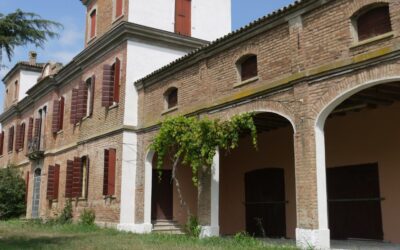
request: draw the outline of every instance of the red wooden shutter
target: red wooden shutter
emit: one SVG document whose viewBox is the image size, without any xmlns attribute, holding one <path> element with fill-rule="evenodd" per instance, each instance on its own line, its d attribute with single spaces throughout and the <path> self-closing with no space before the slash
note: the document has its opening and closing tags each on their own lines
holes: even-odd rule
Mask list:
<svg viewBox="0 0 400 250">
<path fill-rule="evenodd" d="M 23 123 L 20 128 L 20 140 L 19 144 L 20 143 L 19 147 L 21 150 L 24 149 L 25 141 L 25 123 Z"/>
<path fill-rule="evenodd" d="M 191 36 L 191 0 L 176 0 L 175 21 L 175 32 L 179 34 L 187 36 Z"/>
<path fill-rule="evenodd" d="M 106 149 L 104 151 L 104 168 L 103 185 L 103 195 L 108 195 L 108 182 L 109 164 L 109 151 L 110 150 Z"/>
<path fill-rule="evenodd" d="M 14 141 L 14 126 L 10 128 L 9 131 L 8 149 L 8 153 L 9 152 L 13 151 Z"/>
<path fill-rule="evenodd" d="M 90 34 L 90 38 L 93 38 L 96 34 L 96 27 L 97 11 L 95 10 L 93 10 L 90 15 L 91 26 L 89 27 L 91 27 Z"/>
<path fill-rule="evenodd" d="M 51 165 L 50 165 L 48 169 L 47 189 L 47 198 L 48 200 L 52 200 L 55 199 L 54 185 L 55 179 L 55 167 Z"/>
<path fill-rule="evenodd" d="M 88 88 L 86 82 L 82 81 L 79 86 L 78 99 L 77 117 L 79 121 L 80 120 L 85 117 L 86 117 L 87 113 L 87 106 L 88 92 Z"/>
<path fill-rule="evenodd" d="M 389 7 L 387 6 L 381 6 L 383 7 L 378 7 L 371 10 L 365 13 L 358 18 L 357 23 L 359 41 L 366 40 L 366 39 L 392 31 L 390 16 Z"/>
<path fill-rule="evenodd" d="M 61 97 L 60 100 L 59 114 L 59 118 L 58 129 L 59 131 L 63 129 L 64 112 L 65 98 L 63 97 Z"/>
<path fill-rule="evenodd" d="M 114 195 L 115 193 L 115 177 L 116 159 L 116 149 L 109 149 L 109 158 L 108 177 L 108 195 Z"/>
<path fill-rule="evenodd" d="M 25 197 L 25 203 L 27 203 L 27 201 L 29 190 L 29 182 L 30 172 L 28 171 L 26 172 L 25 183 L 26 187 L 25 190 L 26 188 Z"/>
<path fill-rule="evenodd" d="M 82 196 L 82 162 L 80 158 L 79 157 L 75 157 L 73 163 L 73 173 L 72 192 L 72 197 L 78 197 L 78 198 Z"/>
<path fill-rule="evenodd" d="M 72 190 L 73 182 L 74 163 L 74 161 L 70 160 L 69 160 L 67 162 L 66 180 L 65 197 L 68 198 L 72 198 L 73 196 Z"/>
<path fill-rule="evenodd" d="M 31 141 L 33 136 L 33 118 L 29 118 L 28 129 L 28 141 Z"/>
<path fill-rule="evenodd" d="M 77 117 L 78 98 L 78 89 L 74 89 L 72 90 L 71 107 L 70 120 L 71 124 L 76 124 L 78 120 Z"/>
<path fill-rule="evenodd" d="M 3 155 L 4 145 L 4 132 L 3 130 L 0 134 L 0 155 Z"/>
<path fill-rule="evenodd" d="M 59 185 L 60 169 L 60 165 L 58 164 L 57 163 L 54 167 L 54 199 L 58 199 L 59 189 Z"/>
<path fill-rule="evenodd" d="M 37 138 L 40 138 L 41 132 L 41 118 L 37 118 L 36 120 L 35 118 L 35 129 L 34 133 L 35 132 L 34 136 Z"/>
<path fill-rule="evenodd" d="M 117 57 L 114 66 L 114 83 L 113 100 L 114 102 L 119 103 L 120 93 L 120 77 L 121 63 L 119 59 Z"/>
<path fill-rule="evenodd" d="M 57 133 L 59 131 L 60 115 L 60 101 L 58 100 L 54 100 L 53 103 L 53 109 L 52 129 L 52 133 Z"/>
<path fill-rule="evenodd" d="M 123 3 L 122 1 L 124 0 L 116 0 L 116 10 L 115 17 L 120 17 L 122 15 L 123 9 Z"/>
<path fill-rule="evenodd" d="M 114 70 L 113 66 L 108 65 L 104 65 L 103 68 L 103 77 L 102 96 L 102 106 L 104 107 L 108 107 L 112 105 L 113 103 L 114 82 Z"/>
<path fill-rule="evenodd" d="M 95 89 L 95 75 L 93 75 L 91 79 L 91 94 L 90 99 L 91 97 L 89 111 L 89 116 L 91 116 L 93 114 L 94 106 Z"/>
<path fill-rule="evenodd" d="M 15 151 L 19 151 L 20 149 L 20 142 L 21 144 L 20 140 L 21 130 L 21 126 L 19 123 L 16 128 L 17 128 L 16 131 L 16 136 L 15 147 Z"/>
</svg>

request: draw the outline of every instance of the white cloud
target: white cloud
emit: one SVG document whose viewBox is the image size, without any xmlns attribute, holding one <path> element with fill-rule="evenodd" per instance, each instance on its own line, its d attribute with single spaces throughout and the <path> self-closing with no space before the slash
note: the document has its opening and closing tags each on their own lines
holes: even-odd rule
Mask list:
<svg viewBox="0 0 400 250">
<path fill-rule="evenodd" d="M 59 39 L 59 42 L 61 46 L 74 46 L 81 42 L 83 39 L 82 37 L 84 32 L 78 30 L 74 27 L 66 27 L 64 31 L 62 33 Z"/>
<path fill-rule="evenodd" d="M 52 59 L 55 61 L 63 63 L 64 65 L 70 62 L 78 53 L 77 51 L 57 51 L 52 53 Z"/>
</svg>

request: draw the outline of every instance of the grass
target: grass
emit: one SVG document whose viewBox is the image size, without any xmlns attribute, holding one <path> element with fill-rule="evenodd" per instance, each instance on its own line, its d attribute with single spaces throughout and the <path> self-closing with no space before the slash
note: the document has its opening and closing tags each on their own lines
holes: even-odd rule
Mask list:
<svg viewBox="0 0 400 250">
<path fill-rule="evenodd" d="M 51 225 L 33 221 L 29 221 L 12 220 L 10 221 L 0 221 L 0 249 L 94 249 L 148 249 L 152 250 L 171 249 L 202 249 L 206 250 L 233 249 L 280 249 L 295 249 L 294 247 L 269 244 L 246 236 L 241 235 L 229 238 L 212 238 L 202 240 L 186 236 L 158 234 L 141 235 L 119 232 L 112 229 L 103 229 L 93 226 L 83 226 L 74 224 L 64 225 L 59 225 L 55 224 Z"/>
</svg>

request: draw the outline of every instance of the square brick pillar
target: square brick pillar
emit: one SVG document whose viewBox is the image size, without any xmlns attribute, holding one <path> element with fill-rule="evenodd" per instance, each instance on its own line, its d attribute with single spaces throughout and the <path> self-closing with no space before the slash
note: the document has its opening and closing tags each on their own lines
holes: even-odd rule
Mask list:
<svg viewBox="0 0 400 250">
<path fill-rule="evenodd" d="M 199 171 L 198 203 L 198 217 L 201 228 L 200 238 L 214 237 L 219 236 L 219 161 L 219 152 L 218 149 L 214 157 L 213 162 L 211 169 L 205 167 Z"/>
<path fill-rule="evenodd" d="M 324 140 L 321 140 L 321 131 L 315 129 L 314 121 L 310 120 L 303 120 L 301 125 L 295 135 L 295 164 L 296 180 L 297 222 L 296 237 L 297 245 L 304 249 L 308 249 L 312 247 L 316 249 L 330 249 L 330 233 L 328 227 L 327 195 L 326 192 L 326 169 L 318 169 L 317 161 L 325 161 Z M 317 155 L 323 152 L 323 155 Z M 321 146 L 323 149 L 321 152 Z"/>
</svg>

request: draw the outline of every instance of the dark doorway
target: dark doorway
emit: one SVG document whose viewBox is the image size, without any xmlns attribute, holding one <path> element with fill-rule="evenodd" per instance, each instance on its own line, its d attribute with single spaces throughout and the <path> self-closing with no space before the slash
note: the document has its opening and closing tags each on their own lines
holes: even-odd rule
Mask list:
<svg viewBox="0 0 400 250">
<path fill-rule="evenodd" d="M 363 165 L 333 168 L 327 168 L 327 178 L 329 213 L 329 224 L 332 239 L 362 239 L 383 240 L 383 233 L 380 190 L 379 185 L 378 164 Z"/>
<path fill-rule="evenodd" d="M 285 192 L 284 169 L 270 168 L 268 169 L 263 169 L 250 172 L 245 174 L 246 224 L 246 229 L 249 234 L 258 237 L 263 237 L 280 238 L 286 236 Z"/>
<path fill-rule="evenodd" d="M 173 220 L 173 191 L 172 174 L 172 170 L 160 170 L 153 170 L 152 187 L 152 221 L 161 220 Z M 161 176 L 161 180 L 159 177 L 160 171 L 161 171 L 162 175 Z"/>
</svg>

